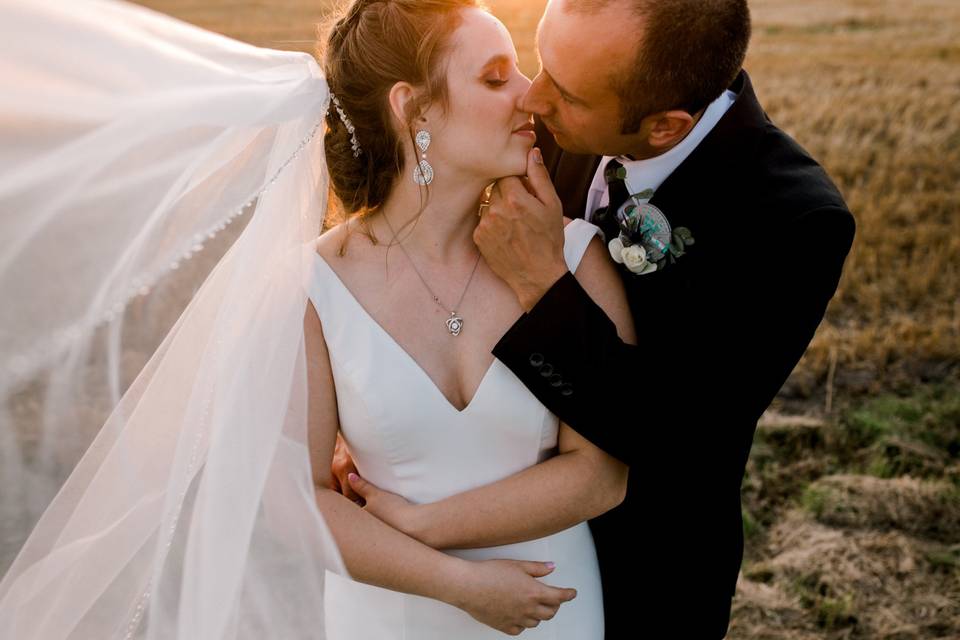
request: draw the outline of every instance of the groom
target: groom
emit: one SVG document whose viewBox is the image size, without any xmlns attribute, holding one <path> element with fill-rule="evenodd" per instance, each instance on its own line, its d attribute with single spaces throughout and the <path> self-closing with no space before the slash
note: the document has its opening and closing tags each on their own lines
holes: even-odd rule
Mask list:
<svg viewBox="0 0 960 640">
<path fill-rule="evenodd" d="M 746 0 L 550 0 L 537 35 L 542 68 L 526 96 L 524 108 L 536 114 L 542 157 L 534 150 L 528 178 L 500 180 L 474 236 L 490 266 L 512 287 L 526 311 L 493 351 L 547 407 L 587 439 L 630 466 L 628 490 L 622 505 L 590 521 L 600 563 L 608 640 L 643 638 L 721 639 L 725 636 L 743 549 L 740 486 L 757 422 L 805 351 L 835 290 L 856 229 L 853 217 L 827 174 L 800 146 L 768 120 L 742 67 L 751 25 Z M 563 215 L 588 219 L 601 227 L 620 271 L 636 323 L 638 346 L 622 343 L 613 324 L 570 275 L 562 258 Z M 563 510 L 564 493 L 542 489 L 550 483 L 498 494 L 500 499 Z M 352 485 L 371 504 L 388 504 L 377 488 L 360 480 Z"/>
<path fill-rule="evenodd" d="M 587 439 L 630 466 L 628 492 L 622 505 L 590 522 L 600 560 L 608 638 L 723 638 L 743 552 L 740 485 L 757 422 L 805 351 L 835 291 L 856 225 L 840 194 L 819 164 L 767 118 L 742 67 L 751 23 L 746 0 L 552 0 L 537 33 L 542 69 L 526 96 L 525 108 L 538 116 L 543 157 L 567 216 L 591 219 L 603 229 L 618 262 L 637 327 L 638 346 L 621 343 L 612 324 L 555 257 L 562 242 L 558 209 L 552 194 L 536 187 L 530 196 L 518 179 L 502 181 L 474 236 L 488 263 L 514 290 L 527 312 L 493 350 L 544 404 Z M 563 383 L 541 374 L 548 363 Z M 628 255 L 620 246 L 630 242 L 643 248 Z"/>
</svg>

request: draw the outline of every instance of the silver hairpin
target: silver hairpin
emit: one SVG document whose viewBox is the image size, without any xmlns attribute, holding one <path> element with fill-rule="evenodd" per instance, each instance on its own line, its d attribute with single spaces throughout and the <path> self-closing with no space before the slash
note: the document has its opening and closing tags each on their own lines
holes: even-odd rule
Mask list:
<svg viewBox="0 0 960 640">
<path fill-rule="evenodd" d="M 361 155 L 361 148 L 357 137 L 355 133 L 355 128 L 343 109 L 337 97 L 331 91 L 330 98 L 340 118 L 351 137 L 351 144 L 353 151 L 353 155 L 356 159 Z"/>
</svg>

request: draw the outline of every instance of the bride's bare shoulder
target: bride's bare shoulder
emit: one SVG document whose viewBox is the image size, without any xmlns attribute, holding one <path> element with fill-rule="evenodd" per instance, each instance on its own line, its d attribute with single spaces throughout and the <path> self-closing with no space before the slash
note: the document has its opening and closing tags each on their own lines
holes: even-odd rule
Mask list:
<svg viewBox="0 0 960 640">
<path fill-rule="evenodd" d="M 318 254 L 329 263 L 337 262 L 344 263 L 349 263 L 365 256 L 374 245 L 360 223 L 356 220 L 349 220 L 338 224 L 325 231 L 317 238 L 315 248 Z"/>
</svg>

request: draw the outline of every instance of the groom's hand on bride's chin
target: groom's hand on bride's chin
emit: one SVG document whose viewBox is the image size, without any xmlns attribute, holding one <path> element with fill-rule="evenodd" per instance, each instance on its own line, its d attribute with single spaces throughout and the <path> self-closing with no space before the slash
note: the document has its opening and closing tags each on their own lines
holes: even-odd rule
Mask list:
<svg viewBox="0 0 960 640">
<path fill-rule="evenodd" d="M 564 225 L 562 204 L 551 181 L 539 150 L 535 148 L 530 152 L 526 177 L 509 177 L 498 180 L 492 191 L 489 206 L 483 208 L 481 218 L 474 233 L 474 239 L 490 268 L 511 287 L 525 311 L 529 311 L 539 300 L 568 270 L 563 254 L 564 238 Z"/>
</svg>

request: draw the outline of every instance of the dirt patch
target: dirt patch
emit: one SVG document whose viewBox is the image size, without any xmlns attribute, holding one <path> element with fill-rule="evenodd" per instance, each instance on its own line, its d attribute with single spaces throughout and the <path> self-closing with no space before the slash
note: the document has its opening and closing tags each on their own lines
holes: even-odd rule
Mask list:
<svg viewBox="0 0 960 640">
<path fill-rule="evenodd" d="M 848 529 L 833 527 L 818 521 L 801 509 L 789 512 L 771 531 L 767 548 L 770 557 L 746 565 L 740 577 L 729 638 L 740 639 L 874 638 L 888 640 L 904 640 L 960 637 L 960 545 L 951 545 L 912 536 L 896 529 L 881 533 L 867 529 Z"/>
<path fill-rule="evenodd" d="M 945 542 L 960 541 L 960 490 L 948 481 L 925 481 L 909 477 L 886 479 L 857 475 L 836 475 L 818 479 L 807 488 L 803 496 L 804 503 L 819 522 L 837 527 L 868 529 L 883 531 L 895 529 L 908 533 Z"/>
</svg>

